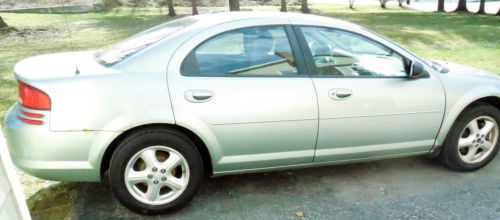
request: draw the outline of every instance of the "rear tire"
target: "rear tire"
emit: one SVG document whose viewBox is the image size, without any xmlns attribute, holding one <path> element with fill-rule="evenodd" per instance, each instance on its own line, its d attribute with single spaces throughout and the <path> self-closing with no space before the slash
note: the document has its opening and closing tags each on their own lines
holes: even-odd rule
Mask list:
<svg viewBox="0 0 500 220">
<path fill-rule="evenodd" d="M 155 215 L 168 213 L 179 209 L 188 203 L 195 195 L 203 178 L 203 166 L 201 157 L 194 143 L 185 135 L 172 129 L 158 128 L 148 128 L 132 133 L 120 143 L 111 160 L 109 178 L 111 187 L 116 198 L 125 206 L 135 212 L 148 215 Z"/>
<path fill-rule="evenodd" d="M 443 148 L 439 156 L 440 161 L 447 167 L 453 170 L 463 172 L 474 171 L 483 167 L 489 163 L 496 155 L 500 147 L 499 134 L 500 111 L 496 108 L 486 103 L 477 103 L 464 110 L 454 123 L 443 145 Z"/>
</svg>

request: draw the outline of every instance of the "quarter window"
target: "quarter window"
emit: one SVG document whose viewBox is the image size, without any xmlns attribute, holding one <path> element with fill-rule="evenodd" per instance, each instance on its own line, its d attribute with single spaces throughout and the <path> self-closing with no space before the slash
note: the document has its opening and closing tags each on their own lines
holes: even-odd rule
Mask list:
<svg viewBox="0 0 500 220">
<path fill-rule="evenodd" d="M 349 32 L 335 29 L 318 27 L 302 27 L 301 29 L 307 42 L 319 75 L 325 75 L 343 77 L 400 77 L 407 76 L 408 66 L 408 62 L 401 56 L 390 49 L 382 45 L 363 36 Z"/>
<path fill-rule="evenodd" d="M 253 28 L 239 29 L 221 34 L 203 43 L 190 53 L 183 63 L 182 68 L 182 74 L 192 76 L 295 76 L 298 74 L 293 53 L 284 27 L 280 26 L 266 26 Z"/>
</svg>

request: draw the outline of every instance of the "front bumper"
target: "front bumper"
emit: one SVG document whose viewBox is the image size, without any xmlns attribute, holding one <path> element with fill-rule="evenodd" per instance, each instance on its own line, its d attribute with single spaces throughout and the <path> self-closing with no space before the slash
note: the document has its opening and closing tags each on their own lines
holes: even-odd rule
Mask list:
<svg viewBox="0 0 500 220">
<path fill-rule="evenodd" d="M 34 176 L 44 179 L 58 181 L 100 181 L 100 167 L 93 166 L 89 161 L 89 152 L 98 132 L 94 131 L 56 132 L 50 130 L 49 122 L 50 120 L 50 112 L 44 111 L 35 111 L 27 109 L 16 103 L 8 111 L 6 117 L 6 135 L 7 143 L 13 161 L 16 166 L 28 173 Z M 41 113 L 45 115 L 43 125 L 34 125 L 28 124 L 22 121 L 18 117 L 21 109 L 33 113 Z"/>
</svg>

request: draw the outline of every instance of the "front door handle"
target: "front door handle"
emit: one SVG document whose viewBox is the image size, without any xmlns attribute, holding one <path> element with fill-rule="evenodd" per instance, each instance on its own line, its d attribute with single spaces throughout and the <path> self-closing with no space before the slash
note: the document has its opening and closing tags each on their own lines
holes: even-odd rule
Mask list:
<svg viewBox="0 0 500 220">
<path fill-rule="evenodd" d="M 341 88 L 334 88 L 336 89 L 331 89 L 329 92 L 329 97 L 335 100 L 345 100 L 351 98 L 353 94 L 353 91 L 349 89 Z"/>
<path fill-rule="evenodd" d="M 185 92 L 185 99 L 190 102 L 196 103 L 205 102 L 210 100 L 213 98 L 213 94 L 211 91 L 203 90 L 190 90 Z"/>
</svg>

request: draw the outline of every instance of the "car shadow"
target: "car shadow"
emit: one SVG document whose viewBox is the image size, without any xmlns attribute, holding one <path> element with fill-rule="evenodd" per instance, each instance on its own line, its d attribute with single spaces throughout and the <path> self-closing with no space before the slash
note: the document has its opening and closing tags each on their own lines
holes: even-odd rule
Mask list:
<svg viewBox="0 0 500 220">
<path fill-rule="evenodd" d="M 194 219 L 210 216 L 217 218 L 227 218 L 250 215 L 252 205 L 263 212 L 267 210 L 271 213 L 260 212 L 257 216 L 266 217 L 273 217 L 273 208 L 265 206 L 279 206 L 292 216 L 302 203 L 308 202 L 315 202 L 335 198 L 345 202 L 361 200 L 391 193 L 417 193 L 425 189 L 424 183 L 432 179 L 436 180 L 444 177 L 453 178 L 464 174 L 449 172 L 436 162 L 425 157 L 405 158 L 353 164 L 262 173 L 233 175 L 207 179 L 202 185 L 196 197 L 184 208 L 167 216 L 171 218 L 187 218 Z M 108 183 L 59 183 L 39 191 L 29 198 L 28 202 L 33 219 L 106 219 L 127 218 L 142 219 L 157 218 L 138 215 L 124 208 L 114 197 Z"/>
</svg>

